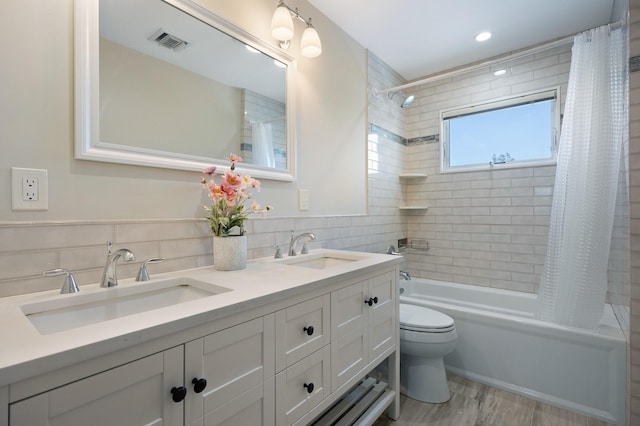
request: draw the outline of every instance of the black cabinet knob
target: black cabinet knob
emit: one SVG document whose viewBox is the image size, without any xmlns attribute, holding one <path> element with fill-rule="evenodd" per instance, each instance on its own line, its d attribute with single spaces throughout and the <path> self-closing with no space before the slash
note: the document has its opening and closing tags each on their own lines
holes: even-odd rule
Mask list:
<svg viewBox="0 0 640 426">
<path fill-rule="evenodd" d="M 309 327 L 304 327 L 303 330 L 309 336 L 313 335 L 314 331 L 314 327 L 312 326 L 307 326 Z"/>
<path fill-rule="evenodd" d="M 185 398 L 187 393 L 187 389 L 183 386 L 179 386 L 181 387 L 175 387 L 171 389 L 171 392 L 173 401 L 177 403 L 183 401 Z"/>
<path fill-rule="evenodd" d="M 194 386 L 194 392 L 196 393 L 200 393 L 206 388 L 207 384 L 207 383 L 206 379 L 202 378 L 198 379 L 199 378 L 193 378 L 192 383 Z"/>
<path fill-rule="evenodd" d="M 371 307 L 373 304 L 377 304 L 378 302 L 378 298 L 376 297 L 372 297 L 374 298 L 369 298 L 369 299 L 364 301 L 364 303 Z"/>
<path fill-rule="evenodd" d="M 304 383 L 304 388 L 306 388 L 308 393 L 313 393 L 314 388 L 314 384 L 312 383 L 306 384 L 308 383 Z"/>
</svg>

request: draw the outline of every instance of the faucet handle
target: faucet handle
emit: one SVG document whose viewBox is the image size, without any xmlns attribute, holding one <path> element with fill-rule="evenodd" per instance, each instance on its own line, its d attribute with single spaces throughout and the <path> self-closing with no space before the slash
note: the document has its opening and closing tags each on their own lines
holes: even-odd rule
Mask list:
<svg viewBox="0 0 640 426">
<path fill-rule="evenodd" d="M 281 250 L 279 246 L 280 245 L 274 244 L 275 252 L 274 257 L 275 259 L 279 259 L 283 257 Z"/>
<path fill-rule="evenodd" d="M 304 242 L 301 250 L 301 254 L 307 254 L 309 253 L 308 251 L 307 244 L 308 243 Z"/>
<path fill-rule="evenodd" d="M 79 292 L 79 288 L 77 286 L 74 278 L 72 274 L 69 270 L 61 268 L 55 268 L 57 269 L 45 270 L 42 275 L 49 277 L 62 275 L 66 273 L 66 278 L 60 292 L 60 294 L 76 293 Z"/>
<path fill-rule="evenodd" d="M 161 257 L 159 258 L 151 258 L 144 261 L 141 265 L 137 275 L 135 281 L 146 281 L 150 280 L 150 278 L 146 265 L 149 264 L 159 263 L 165 260 L 165 258 Z"/>
</svg>

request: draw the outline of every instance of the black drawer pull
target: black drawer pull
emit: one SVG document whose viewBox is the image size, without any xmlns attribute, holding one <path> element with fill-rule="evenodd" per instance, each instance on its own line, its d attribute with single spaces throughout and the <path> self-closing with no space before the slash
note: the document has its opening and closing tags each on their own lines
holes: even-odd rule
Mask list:
<svg viewBox="0 0 640 426">
<path fill-rule="evenodd" d="M 177 403 L 183 401 L 185 398 L 187 393 L 187 389 L 183 386 L 179 386 L 181 387 L 175 387 L 171 388 L 172 400 Z"/>
<path fill-rule="evenodd" d="M 374 298 L 369 298 L 369 299 L 364 301 L 364 303 L 371 307 L 373 304 L 377 304 L 378 302 L 378 298 L 376 297 L 372 297 Z"/>
<path fill-rule="evenodd" d="M 309 327 L 304 327 L 303 330 L 309 336 L 313 335 L 314 331 L 314 327 L 312 326 L 307 326 Z"/>
<path fill-rule="evenodd" d="M 207 384 L 207 383 L 206 379 L 202 378 L 198 379 L 199 378 L 193 378 L 192 383 L 194 386 L 194 392 L 196 393 L 200 393 L 206 388 Z"/>
<path fill-rule="evenodd" d="M 304 388 L 306 388 L 308 393 L 310 394 L 313 393 L 314 388 L 314 384 L 312 383 L 306 384 L 308 383 L 304 383 Z"/>
</svg>

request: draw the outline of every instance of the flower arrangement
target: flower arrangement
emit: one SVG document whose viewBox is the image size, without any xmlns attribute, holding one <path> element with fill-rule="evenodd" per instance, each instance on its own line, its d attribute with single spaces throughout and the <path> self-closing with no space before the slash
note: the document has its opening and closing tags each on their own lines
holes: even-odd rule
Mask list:
<svg viewBox="0 0 640 426">
<path fill-rule="evenodd" d="M 235 164 L 243 161 L 241 157 L 231 154 L 229 160 L 231 164 L 230 169 L 221 175 L 222 179 L 219 185 L 212 179 L 201 177 L 201 183 L 208 192 L 212 204 L 201 206 L 209 213 L 206 217 L 209 222 L 212 235 L 220 237 L 225 237 L 231 235 L 244 235 L 245 231 L 244 224 L 250 214 L 259 214 L 263 216 L 273 208 L 269 206 L 262 208 L 255 200 L 249 206 L 245 205 L 252 197 L 250 189 L 260 192 L 260 182 L 248 176 L 235 173 Z M 214 177 L 217 167 L 213 166 L 204 170 L 203 174 Z M 235 227 L 237 234 L 231 234 Z"/>
</svg>

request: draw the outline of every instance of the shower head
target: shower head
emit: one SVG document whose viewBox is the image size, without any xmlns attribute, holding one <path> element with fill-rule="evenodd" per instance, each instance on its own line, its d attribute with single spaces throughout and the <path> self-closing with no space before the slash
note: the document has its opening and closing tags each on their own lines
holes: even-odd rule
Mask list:
<svg viewBox="0 0 640 426">
<path fill-rule="evenodd" d="M 410 95 L 406 97 L 405 97 L 404 101 L 401 104 L 401 108 L 405 108 L 411 105 L 411 103 L 415 100 L 415 96 L 414 95 Z"/>
<path fill-rule="evenodd" d="M 397 95 L 403 98 L 401 105 L 400 103 L 401 108 L 406 108 L 411 105 L 411 103 L 415 100 L 415 96 L 413 95 L 406 96 L 400 92 L 390 92 L 389 94 L 388 92 L 388 97 L 391 101 L 395 95 Z"/>
</svg>

